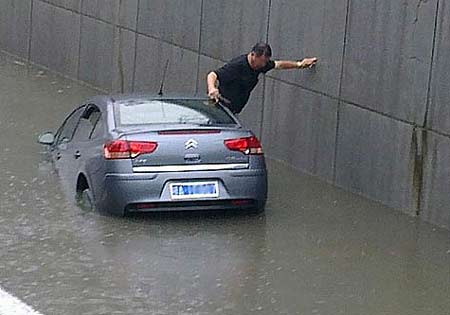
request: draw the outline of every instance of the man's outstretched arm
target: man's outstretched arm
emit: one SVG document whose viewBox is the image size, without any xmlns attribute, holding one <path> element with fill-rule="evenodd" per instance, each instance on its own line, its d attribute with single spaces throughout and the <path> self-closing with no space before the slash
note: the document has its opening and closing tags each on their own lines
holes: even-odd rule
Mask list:
<svg viewBox="0 0 450 315">
<path fill-rule="evenodd" d="M 299 69 L 310 68 L 316 64 L 318 60 L 317 58 L 306 58 L 300 61 L 285 61 L 279 60 L 275 61 L 275 69 L 283 70 L 292 69 Z"/>
</svg>

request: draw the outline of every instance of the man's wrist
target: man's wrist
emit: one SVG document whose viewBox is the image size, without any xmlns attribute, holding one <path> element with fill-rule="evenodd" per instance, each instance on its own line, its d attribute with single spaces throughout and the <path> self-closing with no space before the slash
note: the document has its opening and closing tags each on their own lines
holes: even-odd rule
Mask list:
<svg viewBox="0 0 450 315">
<path fill-rule="evenodd" d="M 296 66 L 297 64 L 297 68 L 301 69 L 304 68 L 304 64 L 302 59 L 301 61 L 297 61 Z"/>
</svg>

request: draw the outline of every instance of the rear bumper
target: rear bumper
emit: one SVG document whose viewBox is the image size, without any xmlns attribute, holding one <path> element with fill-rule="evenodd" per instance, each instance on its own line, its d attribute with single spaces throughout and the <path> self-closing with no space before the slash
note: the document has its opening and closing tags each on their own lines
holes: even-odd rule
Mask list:
<svg viewBox="0 0 450 315">
<path fill-rule="evenodd" d="M 104 181 L 103 195 L 97 199 L 97 207 L 104 211 L 118 214 L 122 214 L 127 211 L 173 211 L 227 209 L 254 208 L 263 208 L 267 198 L 267 173 L 265 169 L 247 169 L 244 170 L 210 171 L 188 172 L 153 173 L 107 174 Z M 219 181 L 219 198 L 190 199 L 181 201 L 171 199 L 169 186 L 173 182 L 212 181 Z"/>
</svg>

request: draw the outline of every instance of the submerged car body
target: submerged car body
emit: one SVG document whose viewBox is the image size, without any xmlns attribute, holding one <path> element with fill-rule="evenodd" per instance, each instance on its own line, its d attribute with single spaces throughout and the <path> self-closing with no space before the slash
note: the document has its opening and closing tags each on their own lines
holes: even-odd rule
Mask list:
<svg viewBox="0 0 450 315">
<path fill-rule="evenodd" d="M 220 104 L 212 104 L 203 98 L 188 98 L 142 95 L 96 96 L 73 111 L 64 121 L 56 133 L 46 133 L 40 137 L 40 143 L 48 145 L 58 171 L 64 180 L 74 185 L 77 197 L 83 206 L 123 215 L 128 212 L 153 211 L 232 209 L 264 209 L 267 196 L 267 171 L 260 142 L 251 131 L 243 127 L 228 109 Z"/>
</svg>

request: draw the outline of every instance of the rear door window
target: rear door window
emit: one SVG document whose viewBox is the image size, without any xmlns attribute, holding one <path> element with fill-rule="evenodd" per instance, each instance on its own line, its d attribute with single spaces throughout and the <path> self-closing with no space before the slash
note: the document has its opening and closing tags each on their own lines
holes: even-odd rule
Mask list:
<svg viewBox="0 0 450 315">
<path fill-rule="evenodd" d="M 97 121 L 91 133 L 89 138 L 92 139 L 98 139 L 103 137 L 105 128 L 104 122 L 101 116 L 100 116 Z"/>
<path fill-rule="evenodd" d="M 76 129 L 74 137 L 74 141 L 88 141 L 91 137 L 101 117 L 101 112 L 97 106 L 91 104 L 87 108 L 81 117 L 78 125 Z"/>
<path fill-rule="evenodd" d="M 63 124 L 58 131 L 56 135 L 56 145 L 60 144 L 64 142 L 69 142 L 73 139 L 74 132 L 85 109 L 85 106 L 82 106 L 72 112 L 66 119 Z"/>
</svg>

